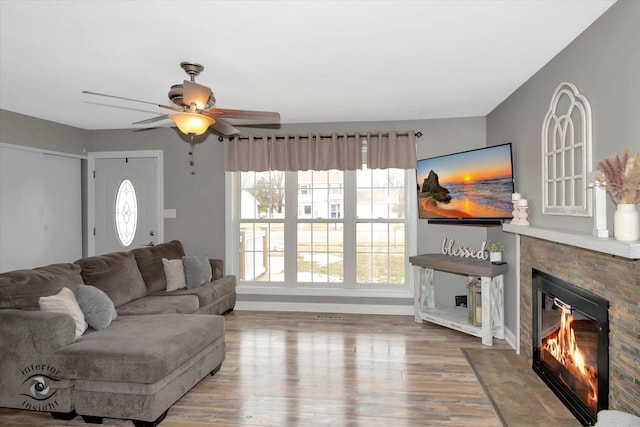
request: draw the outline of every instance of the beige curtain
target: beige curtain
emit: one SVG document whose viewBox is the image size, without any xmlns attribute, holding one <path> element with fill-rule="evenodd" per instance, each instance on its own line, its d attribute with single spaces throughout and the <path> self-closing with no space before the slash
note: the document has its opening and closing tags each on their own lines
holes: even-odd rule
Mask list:
<svg viewBox="0 0 640 427">
<path fill-rule="evenodd" d="M 258 172 L 270 170 L 270 158 L 269 137 L 263 137 L 254 138 L 254 135 L 247 138 L 243 138 L 235 137 L 224 143 L 225 147 L 225 171 L 253 171 Z"/>
<path fill-rule="evenodd" d="M 416 155 L 416 138 L 414 130 L 405 133 L 391 132 L 384 133 L 380 132 L 376 134 L 372 133 L 367 133 L 367 167 L 371 169 L 396 168 L 403 169 L 415 169 L 417 160 Z"/>
<path fill-rule="evenodd" d="M 305 136 L 295 135 L 291 136 L 235 137 L 225 143 L 225 171 L 260 171 L 275 170 L 288 171 L 311 170 L 354 170 L 362 168 L 362 139 L 359 133 L 351 135 L 333 133 L 329 135 L 309 135 Z"/>
</svg>

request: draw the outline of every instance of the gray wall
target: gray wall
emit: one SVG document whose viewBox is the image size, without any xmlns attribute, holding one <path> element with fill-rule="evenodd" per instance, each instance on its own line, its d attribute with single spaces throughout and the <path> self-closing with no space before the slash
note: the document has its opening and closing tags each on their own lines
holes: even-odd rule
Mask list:
<svg viewBox="0 0 640 427">
<path fill-rule="evenodd" d="M 422 121 L 420 130 L 424 135 L 418 140 L 417 153 L 419 159 L 443 155 L 482 147 L 486 145 L 486 122 L 484 117 L 444 119 Z M 428 224 L 428 220 L 418 220 L 418 226 L 417 233 L 418 237 L 417 250 L 418 254 L 429 253 L 441 253 L 441 247 L 444 238 L 455 240 L 455 247 L 464 246 L 479 250 L 482 241 L 486 240 L 487 232 L 487 227 L 475 226 L 447 225 L 438 225 Z M 467 277 L 439 272 L 435 272 L 434 282 L 436 286 L 436 304 L 446 306 L 454 306 L 454 295 L 466 295 Z"/>
<path fill-rule="evenodd" d="M 191 148 L 185 136 L 181 134 L 174 128 L 159 128 L 150 130 L 116 130 L 90 131 L 87 149 L 91 152 L 137 150 L 162 150 L 164 158 L 164 208 L 169 209 L 176 209 L 176 218 L 164 219 L 165 241 L 176 239 L 181 240 L 188 254 L 224 259 L 224 213 L 225 199 L 224 194 L 223 147 L 216 137 L 211 135 L 196 138 L 194 154 L 195 175 L 191 175 L 190 158 L 188 154 Z"/>
<path fill-rule="evenodd" d="M 106 151 L 159 149 L 164 151 L 165 197 L 165 208 L 177 209 L 177 218 L 165 220 L 165 240 L 180 239 L 188 253 L 224 258 L 225 220 L 224 216 L 225 188 L 223 165 L 224 148 L 215 136 L 201 137 L 195 147 L 195 175 L 191 175 L 188 154 L 190 147 L 185 138 L 173 129 L 160 128 L 146 131 L 118 130 L 90 131 L 87 146 L 89 152 Z M 267 131 L 259 128 L 245 129 L 243 133 L 260 134 L 264 133 L 299 134 L 332 132 L 403 131 L 411 129 L 425 134 L 418 142 L 418 156 L 427 157 L 480 147 L 485 144 L 485 118 L 462 118 L 433 120 L 386 122 L 354 122 L 282 125 L 280 129 Z M 442 239 L 446 236 L 466 245 L 479 246 L 486 234 L 483 228 L 428 225 L 424 219 L 418 223 L 419 232 L 418 253 L 433 251 L 439 252 Z M 335 298 L 305 297 L 280 297 L 278 301 L 328 303 L 360 303 L 394 305 L 412 305 L 412 299 L 376 299 L 347 301 Z M 442 283 L 442 300 L 452 304 L 454 294 L 464 293 L 464 285 L 458 276 L 453 282 L 456 286 L 449 286 L 445 276 Z M 239 300 L 250 301 L 267 301 L 265 296 L 241 295 Z"/>
<path fill-rule="evenodd" d="M 529 221 L 536 225 L 590 233 L 593 226 L 593 219 L 542 214 L 541 154 L 541 132 L 543 120 L 556 87 L 563 81 L 573 82 L 590 101 L 593 118 L 593 168 L 597 168 L 597 163 L 615 152 L 621 153 L 627 146 L 633 151 L 640 150 L 640 25 L 640 2 L 620 0 L 575 40 L 487 116 L 487 141 L 490 146 L 506 140 L 514 141 L 515 147 L 517 189 L 530 200 Z M 611 232 L 614 203 L 608 198 L 609 205 L 608 220 Z"/>
<path fill-rule="evenodd" d="M 556 87 L 563 81 L 573 82 L 590 101 L 593 118 L 593 168 L 597 168 L 597 162 L 616 152 L 622 153 L 626 146 L 633 152 L 640 150 L 640 26 L 640 2 L 620 0 L 575 40 L 490 113 L 487 117 L 487 145 L 494 145 L 505 142 L 513 142 L 517 190 L 530 200 L 529 219 L 531 225 L 591 233 L 594 219 L 542 214 L 541 153 L 541 132 L 543 120 Z M 507 277 L 505 291 L 505 314 L 506 324 L 512 332 L 516 330 L 516 278 L 512 268 Z M 491 228 L 488 233 L 489 239 L 502 239 L 507 246 L 506 259 L 510 265 L 517 265 L 515 236 Z M 608 196 L 608 231 L 613 235 L 613 216 L 614 204 Z"/>
<path fill-rule="evenodd" d="M 88 132 L 84 130 L 0 109 L 0 142 L 17 145 L 78 155 L 86 155 L 86 145 Z M 86 256 L 87 252 L 85 235 L 87 231 L 86 212 L 86 167 L 86 160 L 81 160 L 81 172 L 82 180 L 81 184 L 82 198 L 82 255 Z"/>
<path fill-rule="evenodd" d="M 417 152 L 418 158 L 431 157 L 485 146 L 485 117 L 468 118 L 383 122 L 354 122 L 307 124 L 285 124 L 277 133 L 304 134 L 314 132 L 359 132 L 365 134 L 369 131 L 400 131 L 413 130 L 424 134 L 417 142 Z M 418 220 L 417 232 L 418 236 L 417 253 L 440 252 L 443 237 L 449 237 L 466 246 L 479 246 L 486 236 L 486 230 L 481 227 L 470 227 L 431 225 L 425 220 Z M 454 305 L 454 295 L 465 294 L 466 279 L 459 276 L 437 273 L 436 278 L 438 285 L 437 302 L 443 304 Z M 336 303 L 353 304 L 413 305 L 413 299 L 393 299 L 383 298 L 355 299 L 315 297 L 295 297 L 294 302 Z M 243 295 L 240 300 L 263 301 L 265 296 L 251 296 Z M 254 134 L 260 133 L 258 129 L 253 129 Z M 291 302 L 289 298 L 281 300 Z"/>
<path fill-rule="evenodd" d="M 37 148 L 47 150 L 56 151 L 78 155 L 86 155 L 87 131 L 49 121 L 38 119 L 9 111 L 0 109 L 0 142 Z"/>
</svg>

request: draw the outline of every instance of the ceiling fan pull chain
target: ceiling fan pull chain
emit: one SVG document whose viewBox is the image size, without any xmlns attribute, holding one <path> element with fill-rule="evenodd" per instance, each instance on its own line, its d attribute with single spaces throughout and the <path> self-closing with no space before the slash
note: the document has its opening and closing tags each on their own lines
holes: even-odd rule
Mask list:
<svg viewBox="0 0 640 427">
<path fill-rule="evenodd" d="M 190 157 L 190 161 L 189 163 L 191 167 L 191 175 L 195 175 L 194 158 L 194 150 L 195 148 L 194 137 L 192 134 L 190 137 L 190 142 L 191 148 L 189 153 Z"/>
</svg>

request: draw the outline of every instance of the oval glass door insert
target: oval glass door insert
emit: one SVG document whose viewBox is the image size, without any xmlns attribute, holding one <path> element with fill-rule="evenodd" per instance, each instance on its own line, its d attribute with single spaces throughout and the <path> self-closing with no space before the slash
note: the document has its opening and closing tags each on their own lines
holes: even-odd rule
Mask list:
<svg viewBox="0 0 640 427">
<path fill-rule="evenodd" d="M 115 221 L 118 238 L 121 244 L 126 247 L 132 244 L 136 231 L 138 215 L 136 192 L 133 185 L 130 180 L 126 179 L 120 183 L 116 194 L 115 211 Z"/>
</svg>

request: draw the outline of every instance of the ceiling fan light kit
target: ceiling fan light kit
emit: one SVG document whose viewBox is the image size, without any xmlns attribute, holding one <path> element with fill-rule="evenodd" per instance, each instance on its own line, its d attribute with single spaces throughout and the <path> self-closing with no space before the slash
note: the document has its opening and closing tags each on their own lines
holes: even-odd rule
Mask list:
<svg viewBox="0 0 640 427">
<path fill-rule="evenodd" d="M 206 132 L 211 125 L 215 123 L 214 119 L 200 114 L 188 112 L 181 113 L 175 113 L 169 114 L 169 118 L 174 121 L 179 130 L 186 135 L 199 136 Z"/>
</svg>

